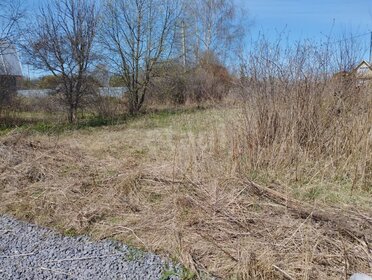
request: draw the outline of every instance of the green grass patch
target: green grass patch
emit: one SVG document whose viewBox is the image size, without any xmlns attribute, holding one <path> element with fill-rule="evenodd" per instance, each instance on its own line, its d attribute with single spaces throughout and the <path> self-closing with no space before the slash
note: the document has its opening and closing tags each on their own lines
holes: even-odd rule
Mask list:
<svg viewBox="0 0 372 280">
<path fill-rule="evenodd" d="M 143 257 L 145 253 L 141 250 L 130 246 L 128 249 L 128 253 L 126 255 L 125 259 L 128 261 L 135 261 L 140 259 L 143 258 Z"/>
<path fill-rule="evenodd" d="M 196 279 L 196 274 L 188 269 L 184 267 L 180 267 L 182 268 L 178 271 L 176 269 L 172 268 L 166 267 L 165 271 L 162 273 L 161 280 L 168 280 L 173 278 L 171 277 L 176 277 L 182 280 L 191 280 Z"/>
<path fill-rule="evenodd" d="M 77 233 L 76 229 L 72 228 L 69 228 L 65 230 L 64 231 L 63 233 L 65 236 L 74 237 L 78 236 L 78 231 Z"/>
<path fill-rule="evenodd" d="M 179 122 L 181 118 L 190 117 L 195 118 L 195 114 L 203 114 L 204 108 L 185 108 L 181 109 L 173 109 L 155 110 L 147 112 L 142 112 L 133 116 L 126 114 L 113 117 L 103 117 L 85 113 L 85 115 L 80 117 L 78 123 L 74 124 L 70 124 L 59 117 L 57 120 L 55 116 L 39 113 L 22 113 L 4 118 L 0 118 L 0 133 L 5 134 L 13 129 L 17 129 L 33 131 L 45 134 L 59 134 L 68 131 L 95 128 L 99 127 L 120 125 L 124 124 L 131 128 L 146 129 L 166 127 Z M 184 125 L 181 129 L 186 128 Z"/>
</svg>

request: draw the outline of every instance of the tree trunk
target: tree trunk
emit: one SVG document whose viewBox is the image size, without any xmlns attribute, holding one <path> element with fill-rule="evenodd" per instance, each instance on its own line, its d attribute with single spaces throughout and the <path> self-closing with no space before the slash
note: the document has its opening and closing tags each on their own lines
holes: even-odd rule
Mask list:
<svg viewBox="0 0 372 280">
<path fill-rule="evenodd" d="M 136 115 L 140 110 L 142 106 L 144 99 L 139 97 L 139 93 L 135 91 L 129 94 L 129 114 L 132 115 Z"/>
<path fill-rule="evenodd" d="M 128 107 L 129 113 L 130 115 L 134 115 L 136 110 L 135 109 L 136 105 L 135 107 L 135 92 L 129 92 L 129 109 Z"/>
<path fill-rule="evenodd" d="M 71 105 L 70 105 L 68 113 L 68 120 L 70 124 L 74 124 L 77 123 L 77 106 Z"/>
</svg>

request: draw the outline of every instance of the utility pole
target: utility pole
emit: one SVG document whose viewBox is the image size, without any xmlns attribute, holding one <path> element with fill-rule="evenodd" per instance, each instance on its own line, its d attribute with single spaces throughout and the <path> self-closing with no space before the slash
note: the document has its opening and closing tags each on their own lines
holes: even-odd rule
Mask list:
<svg viewBox="0 0 372 280">
<path fill-rule="evenodd" d="M 183 63 L 184 71 L 186 71 L 186 40 L 185 23 L 183 19 L 182 22 L 182 28 L 181 26 L 182 30 L 182 53 Z"/>
<path fill-rule="evenodd" d="M 372 30 L 371 32 L 370 35 L 371 33 L 370 40 L 370 50 L 369 59 L 369 63 L 371 63 L 372 61 Z"/>
</svg>

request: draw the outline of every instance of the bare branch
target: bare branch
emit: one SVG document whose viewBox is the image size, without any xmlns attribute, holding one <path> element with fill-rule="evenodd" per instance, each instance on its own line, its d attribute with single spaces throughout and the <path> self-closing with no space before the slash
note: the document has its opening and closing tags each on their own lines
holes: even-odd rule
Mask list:
<svg viewBox="0 0 372 280">
<path fill-rule="evenodd" d="M 77 119 L 77 111 L 81 104 L 83 98 L 92 91 L 88 82 L 88 71 L 97 58 L 93 51 L 98 21 L 98 12 L 94 1 L 88 0 L 62 0 L 57 2 L 51 1 L 41 9 L 36 24 L 30 28 L 24 48 L 29 57 L 29 63 L 40 69 L 50 71 L 52 74 L 60 79 L 60 92 L 62 99 L 68 108 L 70 122 L 75 122 Z"/>
</svg>

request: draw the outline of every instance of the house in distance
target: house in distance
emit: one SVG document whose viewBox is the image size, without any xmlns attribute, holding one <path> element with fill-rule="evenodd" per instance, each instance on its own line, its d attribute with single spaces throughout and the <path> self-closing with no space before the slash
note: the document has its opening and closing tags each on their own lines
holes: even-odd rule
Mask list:
<svg viewBox="0 0 372 280">
<path fill-rule="evenodd" d="M 366 61 L 364 59 L 356 68 L 355 66 L 354 72 L 357 78 L 361 80 L 371 80 L 372 78 L 372 65 Z"/>
<path fill-rule="evenodd" d="M 14 45 L 8 43 L 3 41 L 2 43 L 0 40 L 0 94 L 9 93 L 16 93 L 17 89 L 21 83 L 22 77 L 22 70 L 21 65 L 17 51 Z"/>
<path fill-rule="evenodd" d="M 372 64 L 368 62 L 365 60 L 363 60 L 356 66 L 351 70 L 349 71 L 342 71 L 337 73 L 333 75 L 333 80 L 338 81 L 343 81 L 344 83 L 349 84 L 355 82 L 357 86 L 360 86 L 365 85 L 370 86 L 372 83 Z"/>
</svg>

